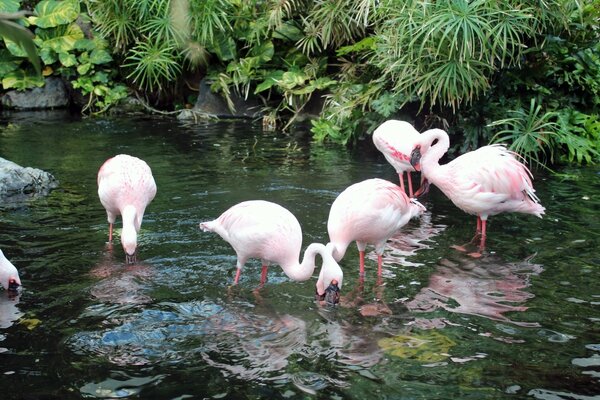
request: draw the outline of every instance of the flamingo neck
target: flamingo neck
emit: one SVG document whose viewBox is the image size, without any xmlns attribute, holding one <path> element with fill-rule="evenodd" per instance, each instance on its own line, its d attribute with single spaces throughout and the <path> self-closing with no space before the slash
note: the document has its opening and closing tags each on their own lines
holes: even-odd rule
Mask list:
<svg viewBox="0 0 600 400">
<path fill-rule="evenodd" d="M 346 243 L 339 242 L 335 243 L 330 243 L 331 249 L 332 247 L 332 251 L 331 253 L 335 261 L 339 262 L 344 256 L 348 247 L 350 243 Z"/>
<path fill-rule="evenodd" d="M 122 211 L 121 214 L 123 226 L 121 237 L 122 246 L 127 254 L 134 254 L 135 250 L 137 246 L 137 227 L 135 223 L 137 213 L 135 207 L 131 205 L 127 205 Z"/>
<path fill-rule="evenodd" d="M 316 265 L 315 261 L 317 253 L 324 258 L 326 257 L 326 249 L 324 245 L 317 243 L 312 243 L 306 248 L 301 264 L 296 261 L 293 265 L 282 266 L 287 276 L 296 281 L 305 281 L 311 278 L 314 272 Z"/>
<path fill-rule="evenodd" d="M 450 143 L 448 134 L 444 130 L 438 129 L 431 129 L 422 133 L 423 142 L 429 145 L 428 149 L 424 151 L 421 160 L 421 169 L 423 174 L 429 178 L 434 171 L 440 167 L 439 161 L 448 150 Z M 432 143 L 437 140 L 435 144 Z"/>
</svg>

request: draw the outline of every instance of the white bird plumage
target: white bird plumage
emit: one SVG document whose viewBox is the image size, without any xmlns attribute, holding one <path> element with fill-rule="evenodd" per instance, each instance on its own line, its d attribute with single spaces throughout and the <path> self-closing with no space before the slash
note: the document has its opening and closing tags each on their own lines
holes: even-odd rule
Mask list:
<svg viewBox="0 0 600 400">
<path fill-rule="evenodd" d="M 17 268 L 7 259 L 0 249 L 0 283 L 4 288 L 6 290 L 15 290 L 21 286 L 21 282 Z"/>
<path fill-rule="evenodd" d="M 234 284 L 238 283 L 242 268 L 249 258 L 256 258 L 261 259 L 263 267 L 261 282 L 265 282 L 268 264 L 272 263 L 280 265 L 286 275 L 293 280 L 300 281 L 308 280 L 313 274 L 315 267 L 315 258 L 317 254 L 321 255 L 323 263 L 317 283 L 317 293 L 322 296 L 331 282 L 337 281 L 337 286 L 341 290 L 343 279 L 343 272 L 331 254 L 332 248 L 319 243 L 311 243 L 305 251 L 303 261 L 299 262 L 302 240 L 302 232 L 300 224 L 294 215 L 287 209 L 277 204 L 262 200 L 252 200 L 236 204 L 224 212 L 215 220 L 200 223 L 200 228 L 206 231 L 211 231 L 216 233 L 232 246 L 237 255 L 237 268 Z"/>
<path fill-rule="evenodd" d="M 146 207 L 155 197 L 157 189 L 151 170 L 146 162 L 136 157 L 121 154 L 107 160 L 100 169 L 97 176 L 99 198 L 106 211 L 109 224 L 109 242 L 112 242 L 113 228 L 117 215 L 121 215 L 123 226 L 121 234 L 121 241 L 128 262 L 135 261 L 137 245 L 137 235 L 140 230 Z"/>
</svg>

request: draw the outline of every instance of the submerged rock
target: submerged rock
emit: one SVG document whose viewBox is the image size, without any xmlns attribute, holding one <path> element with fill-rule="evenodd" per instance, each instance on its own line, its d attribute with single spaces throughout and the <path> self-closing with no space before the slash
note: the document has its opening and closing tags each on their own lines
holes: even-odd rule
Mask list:
<svg viewBox="0 0 600 400">
<path fill-rule="evenodd" d="M 54 176 L 49 173 L 39 169 L 28 167 L 22 167 L 15 163 L 0 157 L 0 197 L 3 201 L 10 200 L 17 200 L 32 197 L 39 195 L 45 195 L 58 186 L 58 182 Z"/>
</svg>

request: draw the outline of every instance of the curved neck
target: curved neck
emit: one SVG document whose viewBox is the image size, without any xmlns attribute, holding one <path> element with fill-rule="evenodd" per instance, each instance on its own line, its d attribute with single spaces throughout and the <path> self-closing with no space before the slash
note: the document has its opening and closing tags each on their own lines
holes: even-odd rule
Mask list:
<svg viewBox="0 0 600 400">
<path fill-rule="evenodd" d="M 312 243 L 306 248 L 301 264 L 296 261 L 295 265 L 287 265 L 282 267 L 287 276 L 296 281 L 305 281 L 311 278 L 314 272 L 316 266 L 315 263 L 316 255 L 318 254 L 325 259 L 328 255 L 327 251 L 325 246 L 319 243 Z"/>
<path fill-rule="evenodd" d="M 136 220 L 137 212 L 135 207 L 131 205 L 128 205 L 121 210 L 121 214 L 123 226 L 124 230 L 127 227 L 131 227 L 137 232 L 138 228 L 136 225 Z"/>
<path fill-rule="evenodd" d="M 423 141 L 429 148 L 424 150 L 421 160 L 421 169 L 426 176 L 430 170 L 433 168 L 439 167 L 439 161 L 447 151 L 449 148 L 450 143 L 448 134 L 444 130 L 438 129 L 430 129 L 421 134 Z M 432 143 L 437 140 L 435 144 Z"/>
</svg>

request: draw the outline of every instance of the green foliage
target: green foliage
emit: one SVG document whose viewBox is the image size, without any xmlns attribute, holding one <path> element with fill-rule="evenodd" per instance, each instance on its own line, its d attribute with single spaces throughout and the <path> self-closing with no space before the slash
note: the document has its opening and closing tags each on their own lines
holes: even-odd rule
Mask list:
<svg viewBox="0 0 600 400">
<path fill-rule="evenodd" d="M 544 112 L 541 105 L 537 104 L 535 99 L 531 99 L 529 108 L 525 109 L 521 108 L 509 111 L 511 117 L 495 121 L 489 125 L 492 127 L 503 127 L 500 131 L 496 133 L 492 140 L 493 143 L 500 143 L 507 144 L 509 148 L 517 153 L 527 160 L 529 165 L 540 166 L 544 166 L 547 159 L 553 162 L 554 150 L 552 144 L 553 138 L 559 131 L 560 126 L 555 120 L 558 115 L 554 112 Z"/>
</svg>

